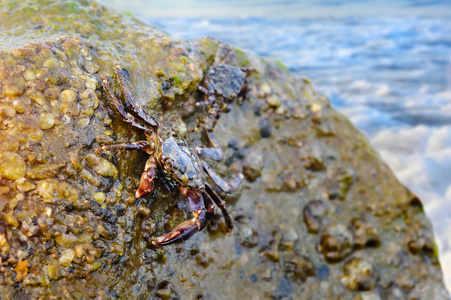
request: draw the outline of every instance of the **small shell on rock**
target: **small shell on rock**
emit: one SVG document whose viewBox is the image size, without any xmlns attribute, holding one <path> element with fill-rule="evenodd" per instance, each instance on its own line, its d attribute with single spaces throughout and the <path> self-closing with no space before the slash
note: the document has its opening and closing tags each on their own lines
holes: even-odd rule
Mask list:
<svg viewBox="0 0 451 300">
<path fill-rule="evenodd" d="M 321 220 L 326 216 L 327 212 L 327 207 L 323 201 L 321 200 L 312 200 L 304 207 L 303 211 L 303 215 L 304 223 L 306 224 L 308 232 L 313 233 L 317 233 L 319 230 L 321 224 Z"/>
<path fill-rule="evenodd" d="M 352 258 L 351 260 L 347 261 L 343 267 L 343 271 L 344 275 L 341 279 L 342 283 L 350 290 L 369 290 L 373 289 L 375 285 L 378 278 L 372 264 L 365 260 L 360 258 Z"/>
<path fill-rule="evenodd" d="M 305 281 L 308 277 L 315 276 L 315 268 L 313 264 L 310 259 L 302 256 L 292 255 L 288 257 L 284 258 L 283 264 L 283 268 L 284 272 L 289 274 L 295 278 Z"/>
<path fill-rule="evenodd" d="M 364 247 L 375 247 L 379 245 L 380 244 L 380 240 L 377 229 L 373 227 L 370 223 L 365 223 L 364 221 L 360 220 L 356 219 L 358 220 L 353 220 L 352 224 L 354 228 L 355 238 L 355 243 L 357 246 Z"/>
<path fill-rule="evenodd" d="M 352 252 L 354 243 L 353 238 L 353 234 L 345 225 L 341 224 L 336 224 L 328 227 L 322 232 L 320 238 L 319 251 L 325 256 L 326 260 L 333 262 L 342 260 Z"/>
<path fill-rule="evenodd" d="M 261 172 L 264 166 L 263 153 L 261 149 L 254 147 L 249 150 L 246 155 L 243 162 L 243 173 L 251 182 L 256 180 L 257 178 L 261 176 Z"/>
</svg>

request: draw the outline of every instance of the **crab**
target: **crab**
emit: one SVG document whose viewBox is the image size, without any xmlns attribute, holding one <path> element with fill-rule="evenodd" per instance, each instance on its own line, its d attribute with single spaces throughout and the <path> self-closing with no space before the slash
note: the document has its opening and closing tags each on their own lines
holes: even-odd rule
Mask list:
<svg viewBox="0 0 451 300">
<path fill-rule="evenodd" d="M 142 198 L 154 189 L 154 180 L 159 174 L 179 189 L 181 193 L 188 199 L 189 205 L 193 218 L 183 222 L 170 232 L 155 239 L 151 242 L 156 246 L 163 246 L 182 242 L 187 240 L 206 226 L 213 215 L 214 209 L 213 202 L 221 210 L 228 232 L 233 230 L 233 221 L 226 208 L 224 202 L 205 179 L 205 172 L 219 188 L 227 193 L 237 189 L 243 180 L 244 176 L 240 173 L 228 182 L 223 179 L 204 161 L 200 159 L 199 155 L 218 161 L 222 160 L 224 153 L 210 130 L 204 130 L 213 148 L 197 147 L 193 149 L 186 140 L 170 128 L 158 123 L 152 115 L 146 114 L 133 98 L 126 83 L 125 77 L 126 73 L 117 61 L 115 69 L 126 102 L 130 107 L 131 112 L 127 112 L 125 108 L 115 96 L 106 79 L 101 77 L 103 86 L 117 110 L 121 114 L 125 121 L 135 127 L 144 131 L 147 140 L 123 144 L 104 145 L 94 151 L 98 153 L 109 150 L 142 150 L 150 155 L 146 162 L 135 197 Z"/>
<path fill-rule="evenodd" d="M 246 68 L 240 68 L 226 63 L 234 59 L 235 52 L 229 44 L 218 42 L 218 48 L 215 55 L 215 59 L 212 65 L 209 69 L 203 81 L 203 85 L 198 85 L 198 90 L 204 94 L 204 100 L 196 103 L 196 106 L 207 106 L 209 114 L 208 119 L 213 120 L 213 124 L 209 128 L 213 130 L 220 116 L 221 112 L 229 110 L 228 104 L 229 104 L 239 97 L 242 93 L 246 91 L 248 84 L 246 77 L 250 69 Z"/>
</svg>

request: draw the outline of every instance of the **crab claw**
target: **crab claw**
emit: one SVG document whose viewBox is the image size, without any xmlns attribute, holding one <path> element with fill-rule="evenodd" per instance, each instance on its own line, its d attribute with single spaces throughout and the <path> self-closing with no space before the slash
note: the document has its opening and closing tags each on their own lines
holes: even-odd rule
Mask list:
<svg viewBox="0 0 451 300">
<path fill-rule="evenodd" d="M 135 196 L 136 198 L 140 198 L 151 192 L 154 188 L 154 184 L 152 176 L 149 176 L 149 171 L 144 171 L 146 172 L 143 172 L 140 180 L 140 184 L 137 190 L 136 191 Z"/>
<path fill-rule="evenodd" d="M 181 193 L 188 198 L 190 209 L 194 217 L 191 219 L 187 220 L 180 224 L 173 230 L 169 233 L 159 237 L 155 241 L 151 242 L 156 246 L 163 246 L 175 243 L 178 243 L 186 241 L 196 233 L 205 227 L 213 215 L 213 207 L 210 199 L 206 197 L 205 202 L 201 192 L 199 191 L 188 190 L 187 188 L 180 188 Z"/>
<path fill-rule="evenodd" d="M 153 181 L 156 176 L 157 168 L 157 164 L 154 158 L 150 157 L 147 161 L 145 167 L 145 169 L 141 176 L 140 183 L 140 184 L 135 194 L 135 198 L 140 198 L 151 192 L 154 188 L 154 183 Z"/>
<path fill-rule="evenodd" d="M 156 246 L 163 246 L 171 244 L 178 243 L 188 240 L 192 236 L 200 230 L 198 226 L 197 222 L 194 218 L 189 220 L 185 221 L 177 226 L 174 230 L 169 233 L 159 237 L 155 241 L 151 242 Z"/>
</svg>

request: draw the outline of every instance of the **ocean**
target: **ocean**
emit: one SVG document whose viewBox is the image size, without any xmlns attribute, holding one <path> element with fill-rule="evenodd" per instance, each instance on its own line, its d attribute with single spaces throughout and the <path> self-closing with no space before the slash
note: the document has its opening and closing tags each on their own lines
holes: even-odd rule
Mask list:
<svg viewBox="0 0 451 300">
<path fill-rule="evenodd" d="M 333 106 L 347 116 L 358 129 L 362 131 L 401 181 L 423 200 L 425 210 L 432 222 L 447 287 L 451 292 L 451 1 L 413 0 L 386 1 L 382 0 L 260 1 L 249 0 L 245 1 L 178 1 L 172 0 L 147 2 L 142 0 L 123 3 L 116 1 L 104 3 L 120 10 L 129 12 L 144 21 L 168 32 L 174 37 L 182 39 L 195 39 L 208 35 L 263 57 L 280 60 L 296 75 L 309 78 L 319 92 L 329 97 Z"/>
</svg>

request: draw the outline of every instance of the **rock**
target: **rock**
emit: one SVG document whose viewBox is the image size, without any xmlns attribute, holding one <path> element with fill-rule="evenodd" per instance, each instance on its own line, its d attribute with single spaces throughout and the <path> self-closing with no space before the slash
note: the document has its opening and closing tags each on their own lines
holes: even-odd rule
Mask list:
<svg viewBox="0 0 451 300">
<path fill-rule="evenodd" d="M 267 61 L 210 38 L 188 41 L 175 40 L 162 31 L 91 1 L 27 0 L 8 2 L 0 8 L 0 239 L 0 299 L 33 298 L 110 298 L 219 299 L 223 298 L 252 299 L 338 298 L 343 299 L 418 298 L 450 299 L 444 287 L 430 224 L 410 192 L 402 186 L 360 133 L 339 113 L 334 110 L 326 98 L 317 94 L 308 80 L 295 78 L 277 62 Z M 228 232 L 218 209 L 210 221 L 211 227 L 196 234 L 183 244 L 157 248 L 150 245 L 153 238 L 167 232 L 184 220 L 192 218 L 187 199 L 160 172 L 155 180 L 155 190 L 138 200 L 134 195 L 149 154 L 136 151 L 107 151 L 98 155 L 95 150 L 106 144 L 129 143 L 145 139 L 144 132 L 125 122 L 101 86 L 101 77 L 107 79 L 119 101 L 124 101 L 114 70 L 115 60 L 121 63 L 133 97 L 143 110 L 185 137 L 192 146 L 209 146 L 204 136 L 195 130 L 199 120 L 206 120 L 213 109 L 222 110 L 213 134 L 228 156 L 225 161 L 211 162 L 212 168 L 225 178 L 234 178 L 237 170 L 244 171 L 246 178 L 240 189 L 229 194 L 219 192 L 235 222 L 234 232 Z M 198 107 L 196 102 L 205 101 L 206 95 L 197 90 L 208 78 L 220 103 Z M 233 86 L 220 82 L 220 78 L 233 78 Z"/>
<path fill-rule="evenodd" d="M 267 138 L 271 137 L 272 133 L 272 127 L 270 122 L 266 119 L 262 119 L 259 123 L 260 129 L 260 136 L 263 138 Z"/>
</svg>

